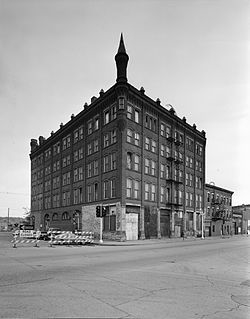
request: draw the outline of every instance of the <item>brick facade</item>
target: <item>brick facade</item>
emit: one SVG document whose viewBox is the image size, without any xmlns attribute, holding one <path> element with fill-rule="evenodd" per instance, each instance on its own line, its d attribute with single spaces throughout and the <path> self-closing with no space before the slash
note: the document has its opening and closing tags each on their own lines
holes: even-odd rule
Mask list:
<svg viewBox="0 0 250 319">
<path fill-rule="evenodd" d="M 98 98 L 93 96 L 90 105 L 85 104 L 83 110 L 76 116 L 72 115 L 70 121 L 51 134 L 50 138 L 39 137 L 39 141 L 31 139 L 31 210 L 36 226 L 45 229 L 49 227 L 59 227 L 64 230 L 78 228 L 94 232 L 98 236 L 99 219 L 95 215 L 95 207 L 101 204 L 109 208 L 109 217 L 104 222 L 104 238 L 118 238 L 122 240 L 136 236 L 140 239 L 168 237 L 179 237 L 184 232 L 192 237 L 201 229 L 197 220 L 200 209 L 204 210 L 205 180 L 205 151 L 206 141 L 205 132 L 197 130 L 196 125 L 189 125 L 184 118 L 180 120 L 172 106 L 163 107 L 159 99 L 155 101 L 146 95 L 143 87 L 139 90 L 127 82 L 127 68 L 128 58 L 122 37 L 116 57 L 117 73 L 116 84 L 105 92 L 101 90 Z M 77 211 L 80 221 L 74 216 Z"/>
</svg>

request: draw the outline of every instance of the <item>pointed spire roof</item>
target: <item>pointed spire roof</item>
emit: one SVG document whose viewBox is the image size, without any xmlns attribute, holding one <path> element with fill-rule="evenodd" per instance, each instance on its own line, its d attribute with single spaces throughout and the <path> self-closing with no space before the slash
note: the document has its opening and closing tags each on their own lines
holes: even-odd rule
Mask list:
<svg viewBox="0 0 250 319">
<path fill-rule="evenodd" d="M 123 39 L 123 34 L 121 33 L 119 46 L 117 54 L 115 56 L 116 65 L 117 69 L 117 77 L 116 81 L 119 82 L 127 82 L 127 66 L 129 58 L 129 56 L 127 55 Z"/>
<path fill-rule="evenodd" d="M 119 46 L 117 54 L 118 53 L 126 53 L 126 51 L 123 38 L 123 34 L 121 33 Z"/>
</svg>

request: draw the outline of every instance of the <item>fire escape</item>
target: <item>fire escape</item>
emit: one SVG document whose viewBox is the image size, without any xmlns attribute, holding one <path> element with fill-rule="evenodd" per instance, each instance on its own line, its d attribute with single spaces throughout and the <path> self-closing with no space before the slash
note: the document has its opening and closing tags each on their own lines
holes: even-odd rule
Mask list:
<svg viewBox="0 0 250 319">
<path fill-rule="evenodd" d="M 180 191 L 180 185 L 183 184 L 183 177 L 180 173 L 180 166 L 183 162 L 182 158 L 180 158 L 180 155 L 179 148 L 182 144 L 180 140 L 178 135 L 176 135 L 175 138 L 171 136 L 166 139 L 171 143 L 170 153 L 167 157 L 169 164 L 170 169 L 167 175 L 166 180 L 170 185 L 170 193 L 167 200 L 167 206 L 170 207 L 171 211 L 177 211 L 183 204 L 182 199 L 179 194 L 180 194 L 179 189 Z"/>
<path fill-rule="evenodd" d="M 223 223 L 224 225 L 226 221 L 230 221 L 230 213 L 227 213 L 226 209 L 225 200 L 221 198 L 222 199 L 216 198 L 212 198 L 211 205 L 212 209 L 213 207 L 212 214 L 212 220 L 215 221 L 221 220 Z"/>
</svg>

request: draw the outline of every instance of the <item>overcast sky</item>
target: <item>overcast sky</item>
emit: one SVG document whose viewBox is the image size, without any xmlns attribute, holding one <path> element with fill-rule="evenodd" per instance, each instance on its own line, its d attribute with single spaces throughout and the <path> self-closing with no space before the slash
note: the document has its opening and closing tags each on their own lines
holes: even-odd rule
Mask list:
<svg viewBox="0 0 250 319">
<path fill-rule="evenodd" d="M 250 203 L 250 171 L 249 167 L 250 149 L 250 99 L 249 86 L 250 78 L 249 51 L 250 9 L 248 0 L 137 0 L 131 1 L 107 0 L 0 0 L 0 105 L 1 109 L 0 126 L 0 216 L 6 216 L 9 207 L 11 216 L 23 216 L 23 207 L 30 207 L 30 139 L 42 135 L 46 138 L 50 136 L 50 132 L 58 129 L 61 122 L 66 123 L 72 114 L 80 113 L 85 102 L 89 103 L 92 96 L 99 94 L 100 89 L 106 90 L 114 84 L 116 79 L 116 70 L 114 58 L 118 48 L 120 33 L 123 32 L 126 49 L 130 58 L 128 68 L 128 81 L 137 88 L 144 87 L 147 95 L 154 99 L 159 97 L 163 105 L 172 104 L 180 117 L 186 116 L 188 124 L 196 123 L 198 130 L 205 130 L 207 139 L 206 156 L 206 182 L 213 182 L 218 186 L 233 191 L 233 205 Z"/>
</svg>

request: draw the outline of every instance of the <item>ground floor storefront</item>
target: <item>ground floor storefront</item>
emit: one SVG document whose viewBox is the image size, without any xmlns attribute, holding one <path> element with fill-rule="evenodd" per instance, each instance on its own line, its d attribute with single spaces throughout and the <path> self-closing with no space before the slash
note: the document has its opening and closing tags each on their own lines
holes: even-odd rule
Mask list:
<svg viewBox="0 0 250 319">
<path fill-rule="evenodd" d="M 193 237 L 201 236 L 202 222 L 202 217 L 199 212 L 189 211 L 184 212 L 180 207 L 158 207 L 147 205 L 143 206 L 131 204 L 122 205 L 118 202 L 103 206 L 107 208 L 107 214 L 102 219 L 96 216 L 96 209 L 97 205 L 88 205 L 76 207 L 72 207 L 67 209 L 60 209 L 43 212 L 36 212 L 33 216 L 34 228 L 46 231 L 51 228 L 56 228 L 61 230 L 70 231 L 81 230 L 94 232 L 96 238 L 100 237 L 100 230 L 102 227 L 102 235 L 103 239 L 116 240 L 124 241 L 129 240 L 147 239 L 158 238 Z"/>
</svg>

